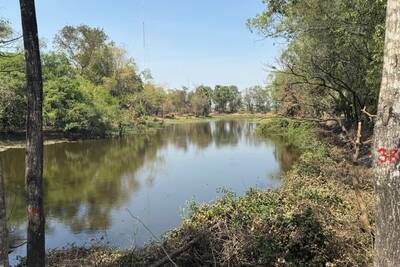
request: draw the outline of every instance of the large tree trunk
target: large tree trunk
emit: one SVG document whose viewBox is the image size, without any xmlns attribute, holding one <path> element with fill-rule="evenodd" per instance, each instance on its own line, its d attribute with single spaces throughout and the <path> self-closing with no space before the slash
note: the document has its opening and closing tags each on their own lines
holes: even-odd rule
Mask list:
<svg viewBox="0 0 400 267">
<path fill-rule="evenodd" d="M 27 117 L 27 136 L 26 159 L 26 169 L 25 174 L 27 198 L 28 227 L 27 234 L 27 263 L 28 267 L 44 266 L 45 262 L 45 223 L 43 205 L 43 191 L 42 184 L 43 162 L 43 146 L 42 123 L 42 107 L 43 93 L 42 74 L 39 45 L 35 7 L 35 0 L 20 0 L 22 22 L 25 52 L 27 85 L 28 114 Z"/>
<path fill-rule="evenodd" d="M 6 211 L 5 194 L 4 183 L 3 168 L 1 160 L 0 161 L 0 267 L 7 267 L 9 266 L 8 257 L 8 233 L 6 221 Z"/>
<path fill-rule="evenodd" d="M 375 128 L 374 148 L 375 168 L 376 221 L 375 258 L 374 266 L 379 267 L 396 267 L 400 266 L 400 168 L 398 151 L 400 146 L 400 0 L 388 0 L 386 30 L 385 49 L 384 66 L 378 110 L 378 115 Z"/>
</svg>

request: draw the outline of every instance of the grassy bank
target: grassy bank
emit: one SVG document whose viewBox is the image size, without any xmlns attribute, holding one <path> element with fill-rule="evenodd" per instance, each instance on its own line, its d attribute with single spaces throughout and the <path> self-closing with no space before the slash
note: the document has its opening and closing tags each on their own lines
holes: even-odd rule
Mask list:
<svg viewBox="0 0 400 267">
<path fill-rule="evenodd" d="M 173 265 L 166 255 L 166 251 L 177 266 L 367 266 L 371 264 L 372 256 L 372 238 L 370 233 L 362 227 L 359 220 L 360 210 L 352 183 L 352 176 L 360 177 L 362 186 L 360 194 L 365 202 L 368 212 L 372 210 L 372 191 L 370 170 L 362 166 L 353 166 L 348 158 L 349 152 L 333 144 L 335 140 L 330 134 L 319 129 L 314 128 L 312 124 L 295 122 L 287 119 L 268 118 L 264 116 L 256 119 L 260 125 L 258 129 L 261 135 L 283 139 L 297 148 L 301 153 L 300 159 L 294 167 L 282 177 L 283 183 L 281 189 L 263 191 L 251 189 L 242 197 L 228 191 L 225 196 L 213 203 L 202 205 L 189 203 L 189 214 L 180 227 L 166 234 L 161 243 L 154 243 L 141 250 L 129 251 L 120 251 L 103 247 L 90 248 L 74 247 L 49 253 L 49 266 L 147 266 L 159 262 L 158 266 Z M 373 225 L 372 214 L 369 214 L 370 223 Z"/>
<path fill-rule="evenodd" d="M 223 114 L 216 113 L 214 114 L 209 114 L 211 115 L 207 117 L 185 116 L 177 116 L 173 118 L 164 118 L 163 120 L 166 125 L 182 124 L 189 123 L 198 123 L 211 121 L 230 120 L 244 120 L 242 119 L 253 121 L 258 121 L 266 118 L 272 116 L 269 114 L 264 114 L 258 113 L 254 114 L 248 113 L 243 113 Z"/>
</svg>

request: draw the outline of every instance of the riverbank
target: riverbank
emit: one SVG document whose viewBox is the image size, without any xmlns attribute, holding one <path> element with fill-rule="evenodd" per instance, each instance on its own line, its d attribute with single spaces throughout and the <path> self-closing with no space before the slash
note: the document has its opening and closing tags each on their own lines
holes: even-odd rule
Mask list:
<svg viewBox="0 0 400 267">
<path fill-rule="evenodd" d="M 297 164 L 282 177 L 283 183 L 281 189 L 274 191 L 270 190 L 266 191 L 250 190 L 243 196 L 236 196 L 232 193 L 227 193 L 225 197 L 213 203 L 201 206 L 192 203 L 190 217 L 183 221 L 180 228 L 167 234 L 162 245 L 170 253 L 186 247 L 193 240 L 197 241 L 173 260 L 179 266 L 198 266 L 205 264 L 220 266 L 369 266 L 372 262 L 373 249 L 371 229 L 366 229 L 361 219 L 360 198 L 366 208 L 368 222 L 373 225 L 372 175 L 371 170 L 363 166 L 355 166 L 351 161 L 350 152 L 337 144 L 341 143 L 331 133 L 317 128 L 310 124 L 283 119 L 265 119 L 260 121 L 259 132 L 264 135 L 283 138 L 300 150 L 301 156 Z M 157 262 L 161 258 L 167 259 L 162 250 L 157 246 L 152 251 L 150 260 L 136 262 L 138 266 Z M 354 188 L 353 182 L 355 177 L 359 179 L 361 188 Z"/>
<path fill-rule="evenodd" d="M 369 266 L 372 258 L 372 235 L 360 222 L 360 210 L 357 195 L 364 201 L 367 208 L 369 221 L 372 225 L 372 198 L 371 173 L 368 168 L 361 166 L 354 166 L 349 159 L 350 152 L 339 146 L 332 134 L 323 130 L 314 128 L 311 124 L 295 122 L 288 120 L 267 119 L 258 117 L 260 134 L 279 138 L 283 138 L 301 151 L 301 156 L 297 164 L 283 176 L 283 184 L 280 190 L 274 191 L 249 190 L 244 196 L 238 196 L 228 191 L 225 196 L 216 202 L 205 205 L 191 203 L 188 207 L 190 211 L 188 217 L 182 221 L 181 226 L 165 235 L 162 242 L 152 244 L 141 250 L 129 251 L 122 251 L 101 247 L 84 248 L 76 247 L 51 251 L 48 260 L 50 266 L 152 266 L 162 266 L 171 262 L 166 255 L 166 252 L 178 266 L 197 266 L 201 265 L 222 266 Z M 361 176 L 361 188 L 354 190 L 352 179 Z"/>
<path fill-rule="evenodd" d="M 268 113 L 264 114 L 260 113 L 253 113 L 255 114 L 247 113 L 239 113 L 227 114 L 213 113 L 206 117 L 184 116 L 176 116 L 173 118 L 164 118 L 163 121 L 166 125 L 182 124 L 189 123 L 198 123 L 211 121 L 230 120 L 240 120 L 257 121 L 265 119 L 270 117 L 274 115 Z"/>
<path fill-rule="evenodd" d="M 135 121 L 134 126 L 124 129 L 123 135 L 149 134 L 160 128 L 170 125 L 193 123 L 202 123 L 210 121 L 231 120 L 241 119 L 252 120 L 256 120 L 265 119 L 269 114 L 258 114 L 236 113 L 234 114 L 212 114 L 207 117 L 183 116 L 177 116 L 173 118 L 163 118 L 150 116 L 145 118 L 139 119 Z M 60 131 L 44 131 L 44 145 L 49 145 L 61 143 L 74 142 L 81 140 L 104 138 L 111 138 L 119 136 L 119 132 L 116 129 L 101 136 L 82 133 L 67 133 Z M 25 133 L 21 131 L 20 132 L 7 134 L 6 133 L 0 134 L 0 152 L 3 152 L 9 149 L 19 148 L 23 148 L 26 146 L 25 141 Z"/>
<path fill-rule="evenodd" d="M 100 135 L 96 134 L 92 134 L 87 132 L 65 132 L 58 130 L 47 129 L 43 131 L 44 141 L 44 145 L 49 145 L 61 143 L 69 143 L 76 142 L 80 140 L 98 139 L 105 138 L 112 138 L 120 135 L 117 129 L 105 133 Z M 163 126 L 163 122 L 161 119 L 157 118 L 150 117 L 150 118 L 143 119 L 135 121 L 134 126 L 124 130 L 124 135 L 131 135 L 147 133 L 152 132 L 157 129 Z M 25 148 L 26 144 L 24 131 L 16 131 L 18 132 L 2 133 L 0 131 L 0 152 L 3 152 L 9 149 L 20 148 Z"/>
</svg>

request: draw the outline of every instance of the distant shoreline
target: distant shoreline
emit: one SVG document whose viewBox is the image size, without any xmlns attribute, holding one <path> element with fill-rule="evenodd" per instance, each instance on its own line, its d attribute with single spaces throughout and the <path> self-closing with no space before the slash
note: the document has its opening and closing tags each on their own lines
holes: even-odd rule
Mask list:
<svg viewBox="0 0 400 267">
<path fill-rule="evenodd" d="M 22 149 L 26 147 L 25 140 L 20 140 L 22 141 L 12 141 L 8 143 L 4 143 L 0 141 L 0 152 L 4 152 L 10 149 Z M 54 139 L 56 140 L 46 140 L 44 141 L 44 145 L 50 145 L 62 143 L 66 143 L 77 142 L 72 140 L 66 139 L 58 139 L 60 140 Z"/>
<path fill-rule="evenodd" d="M 180 124 L 189 123 L 197 123 L 228 119 L 262 119 L 271 115 L 267 114 L 259 114 L 237 113 L 232 114 L 213 114 L 208 117 L 199 117 L 180 115 L 173 118 L 165 118 L 153 117 L 149 118 L 149 121 L 157 120 L 155 123 L 144 126 L 145 130 L 154 129 L 155 126 Z M 101 138 L 105 138 L 114 136 L 113 133 L 103 136 L 92 136 L 81 133 L 68 134 L 61 131 L 44 131 L 45 138 L 44 145 L 51 145 L 55 144 L 76 142 L 82 140 Z M 26 147 L 25 138 L 25 132 L 21 131 L 14 133 L 2 133 L 0 136 L 0 153 L 12 149 L 22 149 Z M 132 134 L 138 134 L 137 129 L 133 128 L 128 130 L 126 135 Z M 138 131 L 143 132 L 143 129 Z"/>
</svg>

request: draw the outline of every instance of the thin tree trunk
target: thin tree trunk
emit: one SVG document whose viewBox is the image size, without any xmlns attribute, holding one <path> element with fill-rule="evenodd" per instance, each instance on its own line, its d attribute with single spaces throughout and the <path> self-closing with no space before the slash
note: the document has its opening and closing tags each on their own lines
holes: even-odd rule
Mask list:
<svg viewBox="0 0 400 267">
<path fill-rule="evenodd" d="M 8 233 L 6 221 L 6 211 L 5 194 L 3 170 L 2 163 L 0 159 L 0 267 L 7 267 L 9 266 L 8 257 Z"/>
<path fill-rule="evenodd" d="M 353 160 L 354 162 L 358 162 L 359 157 L 360 153 L 361 140 L 362 126 L 362 122 L 360 121 L 358 122 L 357 133 L 356 138 L 354 143 L 355 147 L 355 151 L 353 155 Z"/>
<path fill-rule="evenodd" d="M 26 168 L 25 172 L 27 199 L 28 227 L 27 234 L 27 267 L 40 267 L 45 265 L 45 223 L 43 205 L 43 190 L 42 186 L 43 160 L 42 110 L 43 91 L 41 63 L 39 45 L 36 16 L 34 0 L 20 0 L 21 13 L 25 51 L 27 86 L 28 113 L 27 118 L 27 135 L 26 158 Z"/>
<path fill-rule="evenodd" d="M 398 150 L 400 146 L 400 0 L 388 0 L 387 9 L 385 52 L 383 74 L 379 102 L 377 119 L 375 127 L 374 140 L 375 178 L 376 224 L 375 255 L 374 267 L 396 267 L 400 266 L 400 168 L 398 156 Z"/>
</svg>

